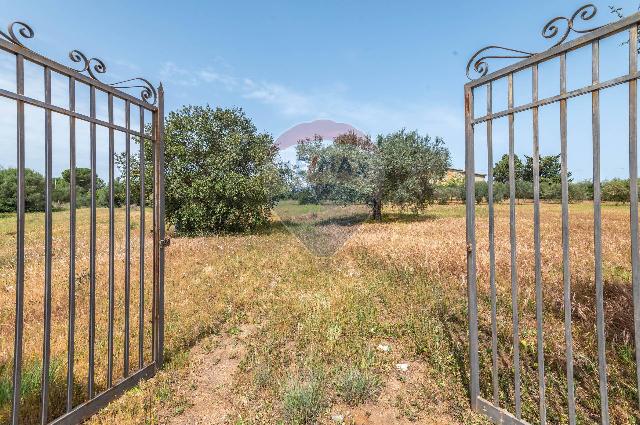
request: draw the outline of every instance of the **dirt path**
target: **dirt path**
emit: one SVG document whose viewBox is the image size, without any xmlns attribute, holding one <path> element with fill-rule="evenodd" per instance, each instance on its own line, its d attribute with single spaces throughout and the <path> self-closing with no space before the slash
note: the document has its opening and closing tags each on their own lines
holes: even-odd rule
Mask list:
<svg viewBox="0 0 640 425">
<path fill-rule="evenodd" d="M 212 336 L 202 341 L 191 350 L 188 372 L 178 394 L 182 398 L 189 400 L 189 406 L 181 414 L 172 417 L 167 423 L 175 425 L 225 425 L 234 423 L 234 380 L 240 364 L 247 351 L 245 340 L 257 330 L 254 325 L 244 325 L 221 335 Z M 414 417 L 411 411 L 416 394 L 424 394 L 429 384 L 424 381 L 425 365 L 420 362 L 410 362 L 407 372 L 397 371 L 388 377 L 376 402 L 353 407 L 342 404 L 334 404 L 326 414 L 319 418 L 319 424 L 326 425 L 340 424 L 351 425 L 376 425 L 453 424 L 457 421 L 446 413 L 446 403 L 441 404 L 441 408 L 428 412 L 416 412 Z"/>
<path fill-rule="evenodd" d="M 441 409 L 435 409 L 431 411 L 412 412 L 412 406 L 415 395 L 425 393 L 427 383 L 424 382 L 425 370 L 424 364 L 420 362 L 410 362 L 407 372 L 397 371 L 388 378 L 376 402 L 353 407 L 342 404 L 335 405 L 331 407 L 329 418 L 321 421 L 323 425 L 341 423 L 349 425 L 413 425 L 417 424 L 430 425 L 447 425 L 454 424 L 458 422 L 445 412 L 446 406 L 441 403 Z"/>
<path fill-rule="evenodd" d="M 169 423 L 176 425 L 192 425 L 197 424 L 216 425 L 228 424 L 233 420 L 230 416 L 233 410 L 231 402 L 234 377 L 240 363 L 246 352 L 245 339 L 254 332 L 254 327 L 246 324 L 229 333 L 219 336 L 212 336 L 202 341 L 191 350 L 189 370 L 187 378 L 188 385 L 182 387 L 186 393 L 191 404 L 181 415 L 173 417 Z"/>
</svg>

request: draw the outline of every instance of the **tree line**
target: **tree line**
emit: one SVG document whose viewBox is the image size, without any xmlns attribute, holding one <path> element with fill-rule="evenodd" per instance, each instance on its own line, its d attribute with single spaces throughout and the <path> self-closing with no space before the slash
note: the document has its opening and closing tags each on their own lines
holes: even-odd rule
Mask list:
<svg viewBox="0 0 640 425">
<path fill-rule="evenodd" d="M 296 199 L 301 203 L 356 203 L 370 205 L 372 218 L 381 219 L 384 205 L 388 204 L 418 212 L 434 202 L 443 203 L 465 199 L 464 180 L 445 180 L 450 161 L 450 154 L 442 139 L 413 131 L 401 130 L 372 138 L 351 133 L 340 135 L 330 145 L 317 137 L 299 142 L 296 149 L 297 160 L 304 166 L 297 167 L 279 161 L 277 147 L 271 134 L 258 131 L 241 108 L 212 108 L 208 106 L 186 106 L 167 115 L 165 126 L 166 217 L 177 233 L 188 235 L 228 232 L 247 232 L 269 222 L 273 206 L 281 199 Z M 558 200 L 561 196 L 559 155 L 540 158 L 541 199 Z M 44 211 L 45 179 L 39 172 L 25 169 L 26 211 Z M 0 212 L 16 212 L 17 173 L 15 168 L 0 169 Z M 516 198 L 533 199 L 532 159 L 527 156 L 523 162 L 515 156 Z M 508 199 L 508 156 L 504 155 L 494 166 L 494 199 L 498 202 Z M 602 197 L 604 201 L 624 202 L 629 200 L 629 180 L 614 179 L 602 183 Z M 127 160 L 123 152 L 113 158 L 120 174 L 114 180 L 114 204 L 117 208 L 126 202 L 125 179 Z M 77 207 L 90 206 L 91 171 L 87 168 L 76 168 Z M 70 170 L 66 170 L 53 180 L 52 202 L 60 206 L 69 203 Z M 131 204 L 140 203 L 140 158 L 133 153 L 129 159 Z M 151 203 L 153 178 L 152 143 L 146 139 L 143 146 L 146 189 L 145 204 Z M 593 188 L 590 182 L 575 182 L 569 175 L 569 199 L 575 201 L 592 198 Z M 96 180 L 96 202 L 98 207 L 107 207 L 110 201 L 108 184 L 98 176 Z M 487 201 L 487 182 L 477 182 L 475 198 L 479 202 Z"/>
<path fill-rule="evenodd" d="M 45 190 L 46 184 L 45 177 L 37 171 L 25 168 L 25 211 L 30 212 L 45 211 Z M 0 213 L 17 212 L 17 168 L 0 169 Z M 91 198 L 91 170 L 87 168 L 76 168 L 76 204 L 78 208 L 90 206 Z M 52 201 L 55 207 L 70 203 L 70 169 L 65 169 L 60 176 L 54 178 L 52 182 Z M 97 176 L 96 183 L 96 203 L 98 207 L 109 207 L 109 188 L 105 181 Z M 126 194 L 124 178 L 119 177 L 114 180 L 114 203 L 116 207 L 124 206 Z"/>
<path fill-rule="evenodd" d="M 539 165 L 540 199 L 546 201 L 560 201 L 562 197 L 560 155 L 540 156 Z M 515 199 L 521 200 L 530 200 L 534 199 L 533 178 L 533 158 L 525 155 L 525 162 L 522 162 L 518 156 L 514 154 Z M 493 197 L 495 202 L 501 202 L 509 199 L 509 157 L 506 153 L 493 167 Z M 615 178 L 601 182 L 601 201 L 618 203 L 629 202 L 630 198 L 630 188 L 629 179 Z M 466 201 L 466 194 L 464 179 L 454 179 L 439 185 L 436 191 L 436 198 L 439 203 L 447 203 L 451 201 Z M 570 202 L 593 200 L 593 182 L 588 180 L 574 182 L 572 176 L 568 171 L 568 198 Z M 475 182 L 475 199 L 477 203 L 488 202 L 488 185 L 487 181 Z"/>
</svg>

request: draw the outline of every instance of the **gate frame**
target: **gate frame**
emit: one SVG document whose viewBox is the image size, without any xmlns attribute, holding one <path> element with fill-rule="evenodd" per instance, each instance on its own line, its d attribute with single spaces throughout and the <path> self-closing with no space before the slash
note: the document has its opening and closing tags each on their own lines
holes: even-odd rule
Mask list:
<svg viewBox="0 0 640 425">
<path fill-rule="evenodd" d="M 106 66 L 100 58 L 89 58 L 76 49 L 69 52 L 69 58 L 83 69 L 74 69 L 54 61 L 31 50 L 23 44 L 23 39 L 32 39 L 35 33 L 27 23 L 17 21 L 8 25 L 7 32 L 0 30 L 0 50 L 16 57 L 16 92 L 0 88 L 0 97 L 15 101 L 17 112 L 17 174 L 18 178 L 17 217 L 16 303 L 11 424 L 19 424 L 19 416 L 23 347 L 24 306 L 25 160 L 25 104 L 37 107 L 45 113 L 45 177 L 46 181 L 45 204 L 44 342 L 42 358 L 41 423 L 53 425 L 76 424 L 91 416 L 142 380 L 152 377 L 163 366 L 164 332 L 164 252 L 171 240 L 165 237 L 164 164 L 164 90 L 161 83 L 156 90 L 148 80 L 138 77 L 110 84 L 98 79 L 98 74 L 106 73 Z M 89 399 L 80 405 L 73 406 L 73 368 L 68 368 L 66 413 L 49 421 L 48 377 L 51 328 L 51 277 L 52 209 L 51 205 L 52 179 L 52 141 L 51 112 L 69 117 L 70 175 L 70 228 L 69 325 L 68 363 L 73 364 L 73 346 L 75 326 L 75 184 L 75 122 L 80 119 L 90 124 L 92 184 L 91 203 L 91 268 L 90 275 L 91 285 L 89 343 Z M 125 134 L 127 149 L 127 162 L 130 157 L 130 137 L 140 138 L 140 154 L 144 152 L 143 141 L 150 141 L 153 145 L 153 242 L 152 361 L 145 365 L 143 357 L 144 322 L 143 309 L 144 261 L 140 261 L 140 286 L 141 294 L 139 323 L 140 337 L 138 370 L 129 374 L 129 341 L 130 239 L 130 165 L 126 177 L 126 211 L 125 326 L 124 377 L 113 384 L 113 329 L 114 283 L 113 264 L 114 260 L 113 143 L 115 129 Z M 96 126 L 109 129 L 110 248 L 109 299 L 110 303 L 108 389 L 94 395 L 93 348 L 95 341 L 95 288 L 96 192 Z M 42 67 L 44 71 L 44 102 L 24 95 L 24 60 Z M 51 102 L 51 71 L 69 79 L 69 107 L 60 107 Z M 75 82 L 82 82 L 90 88 L 90 117 L 75 111 Z M 109 96 L 109 122 L 96 118 L 95 97 L 96 89 Z M 144 161 L 141 160 L 141 236 L 140 254 L 144 260 Z M 113 98 L 121 99 L 125 105 L 125 127 L 115 124 L 113 118 Z M 131 104 L 140 108 L 140 132 L 131 127 Z M 144 132 L 144 110 L 152 113 L 151 134 Z M 140 99 L 120 89 L 140 89 Z"/>
<path fill-rule="evenodd" d="M 539 223 L 539 196 L 538 107 L 559 102 L 561 122 L 563 257 L 565 328 L 568 383 L 569 417 L 570 425 L 575 423 L 575 401 L 573 377 L 571 321 L 570 292 L 567 161 L 566 142 L 566 103 L 568 99 L 592 93 L 593 174 L 594 178 L 594 260 L 596 264 L 596 304 L 601 410 L 601 423 L 609 423 L 605 345 L 600 240 L 600 144 L 599 91 L 622 84 L 629 84 L 629 147 L 631 250 L 635 341 L 640 339 L 640 264 L 638 248 L 637 127 L 637 81 L 640 77 L 637 65 L 640 12 L 603 26 L 590 29 L 576 29 L 576 20 L 588 21 L 596 15 L 597 9 L 592 3 L 578 9 L 570 18 L 557 17 L 549 21 L 542 30 L 543 37 L 550 39 L 559 38 L 558 42 L 546 51 L 534 53 L 497 46 L 488 46 L 476 52 L 468 62 L 466 71 L 470 81 L 464 85 L 465 109 L 466 227 L 466 244 L 470 377 L 469 383 L 470 403 L 473 410 L 482 413 L 495 423 L 515 425 L 529 425 L 522 417 L 520 404 L 518 316 L 515 230 L 514 177 L 514 115 L 529 110 L 533 110 L 534 226 L 534 243 L 536 247 L 536 312 L 541 424 L 546 423 L 542 294 Z M 497 364 L 495 264 L 495 254 L 493 249 L 492 134 L 492 120 L 506 117 L 509 121 L 510 203 L 511 271 L 514 344 L 515 415 L 499 406 Z M 476 271 L 475 186 L 474 125 L 487 122 L 489 237 L 492 314 L 492 374 L 494 402 L 481 397 L 479 373 L 478 309 Z M 599 40 L 625 31 L 629 31 L 629 73 L 604 82 L 599 81 Z M 566 92 L 566 53 L 592 44 L 592 84 Z M 554 58 L 560 58 L 560 95 L 538 100 L 538 64 Z M 513 74 L 529 67 L 532 71 L 532 102 L 518 107 L 513 106 Z M 508 77 L 508 109 L 494 113 L 492 109 L 491 82 Z M 487 114 L 478 117 L 474 116 L 474 90 L 487 86 Z M 489 74 L 488 59 L 524 59 Z M 636 350 L 636 365 L 637 383 L 640 387 L 640 350 Z M 564 43 L 572 31 L 584 35 Z M 560 36 L 559 22 L 564 22 L 566 29 Z M 475 80 L 471 75 L 474 72 L 480 75 Z"/>
</svg>

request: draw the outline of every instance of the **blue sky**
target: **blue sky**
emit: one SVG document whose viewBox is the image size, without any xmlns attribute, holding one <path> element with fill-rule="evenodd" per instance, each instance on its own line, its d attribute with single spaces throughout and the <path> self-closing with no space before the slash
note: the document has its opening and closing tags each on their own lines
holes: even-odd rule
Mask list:
<svg viewBox="0 0 640 425">
<path fill-rule="evenodd" d="M 530 51 L 544 51 L 551 43 L 539 35 L 543 25 L 555 15 L 569 16 L 583 3 L 579 1 L 470 1 L 448 2 L 414 1 L 246 1 L 204 2 L 188 1 L 86 2 L 18 1 L 0 0 L 3 26 L 14 20 L 25 20 L 36 30 L 36 38 L 28 42 L 31 49 L 69 65 L 68 52 L 77 48 L 89 56 L 102 58 L 109 69 L 103 80 L 116 81 L 138 75 L 165 84 L 167 109 L 174 110 L 187 103 L 243 107 L 259 129 L 277 136 L 297 123 L 323 118 L 349 123 L 373 136 L 405 127 L 444 138 L 453 155 L 453 165 L 461 168 L 464 163 L 463 90 L 466 63 L 474 51 L 490 43 Z M 603 176 L 625 175 L 627 159 L 618 154 L 626 146 L 626 88 L 620 87 L 603 96 L 603 144 L 613 147 L 603 154 Z M 578 178 L 590 177 L 590 169 L 590 128 L 582 117 L 589 118 L 590 99 L 584 98 L 571 105 L 575 112 L 570 114 L 570 167 Z M 557 110 L 542 111 L 542 153 L 557 153 Z M 638 1 L 595 1 L 600 11 L 593 24 L 601 25 L 616 19 L 608 10 L 608 4 L 617 4 L 627 14 L 637 11 Z M 578 53 L 569 59 L 570 83 L 583 81 L 589 69 L 588 55 Z M 530 153 L 530 114 L 516 121 L 519 154 Z M 602 63 L 621 64 L 626 52 L 619 39 L 600 49 L 614 59 Z M 506 151 L 506 124 L 496 123 L 496 156 Z M 11 151 L 13 129 L 1 133 L 5 153 Z M 551 91 L 557 80 L 550 63 L 547 85 Z M 487 162 L 479 148 L 478 170 L 485 171 Z M 526 79 L 516 84 L 516 97 L 525 92 Z M 32 167 L 39 169 L 40 157 L 33 156 Z M 63 154 L 59 154 L 56 168 L 63 168 Z M 1 122 L 10 129 L 10 117 Z M 498 104 L 500 97 L 496 91 L 493 96 Z"/>
</svg>

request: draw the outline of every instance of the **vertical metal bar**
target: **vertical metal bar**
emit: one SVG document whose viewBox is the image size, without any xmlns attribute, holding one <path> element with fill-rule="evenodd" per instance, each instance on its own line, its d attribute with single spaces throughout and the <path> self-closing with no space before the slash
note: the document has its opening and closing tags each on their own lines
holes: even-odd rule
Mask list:
<svg viewBox="0 0 640 425">
<path fill-rule="evenodd" d="M 575 392 L 574 384 L 573 355 L 572 322 L 570 279 L 569 227 L 568 186 L 567 141 L 567 100 L 563 98 L 560 102 L 560 122 L 561 144 L 561 178 L 562 200 L 562 228 L 563 262 L 564 308 L 564 320 L 565 324 L 564 328 L 566 347 L 567 378 L 568 394 L 569 424 L 574 425 L 576 421 Z M 566 52 L 560 56 L 560 88 L 561 94 L 566 93 Z"/>
<path fill-rule="evenodd" d="M 515 174 L 514 151 L 514 113 L 508 114 L 509 134 L 509 178 L 510 200 L 510 238 L 511 260 L 511 281 L 512 303 L 513 346 L 515 405 L 516 415 L 519 420 L 521 417 L 521 388 L 520 363 L 519 311 L 518 302 L 517 262 L 516 227 L 515 188 L 516 183 Z M 513 74 L 509 74 L 508 79 L 508 109 L 513 108 L 514 101 L 513 90 Z"/>
<path fill-rule="evenodd" d="M 596 295 L 596 321 L 598 345 L 598 362 L 601 409 L 601 424 L 605 425 L 609 423 L 607 383 L 606 347 L 604 314 L 602 263 L 601 228 L 601 194 L 600 171 L 600 123 L 599 100 L 599 90 L 594 90 L 592 94 L 592 126 L 593 148 L 593 190 L 594 212 L 594 260 Z M 599 81 L 599 40 L 592 42 L 592 82 L 596 85 Z"/>
<path fill-rule="evenodd" d="M 156 313 L 158 296 L 157 297 L 158 279 L 157 271 L 158 267 L 158 249 L 159 245 L 157 211 L 157 150 L 156 146 L 157 134 L 157 113 L 152 113 L 152 120 L 151 128 L 152 136 L 152 151 L 151 149 L 153 167 L 152 174 L 153 201 L 152 204 L 152 227 L 153 231 L 152 262 L 152 293 L 151 314 L 152 318 L 151 325 L 152 325 L 151 340 L 152 358 L 155 363 L 157 360 L 157 352 L 156 348 L 157 334 L 157 317 Z"/>
<path fill-rule="evenodd" d="M 497 408 L 499 405 L 499 385 L 498 364 L 497 349 L 498 351 L 497 328 L 497 292 L 495 278 L 495 228 L 494 205 L 493 180 L 493 159 L 492 136 L 492 125 L 493 121 L 490 119 L 486 122 L 487 140 L 488 170 L 488 203 L 489 225 L 489 245 L 491 308 L 492 366 L 493 403 Z M 487 115 L 490 115 L 492 111 L 492 82 L 487 83 Z"/>
<path fill-rule="evenodd" d="M 46 425 L 48 421 L 49 389 L 50 351 L 51 335 L 51 306 L 52 298 L 51 289 L 52 267 L 52 175 L 52 113 L 50 109 L 45 108 L 45 226 L 45 260 L 44 283 L 44 304 L 43 345 L 41 380 L 41 424 Z M 45 103 L 51 105 L 51 69 L 45 66 L 44 71 L 44 83 Z"/>
<path fill-rule="evenodd" d="M 466 198 L 466 231 L 467 253 L 467 272 L 469 324 L 470 376 L 470 387 L 471 407 L 476 411 L 478 407 L 478 398 L 480 393 L 479 382 L 478 324 L 477 294 L 475 250 L 476 246 L 475 233 L 475 204 L 474 135 L 472 123 L 473 117 L 473 90 L 469 87 L 465 87 L 465 144 Z"/>
<path fill-rule="evenodd" d="M 17 241 L 16 246 L 17 250 L 16 259 L 16 299 L 15 322 L 13 379 L 12 408 L 11 421 L 12 425 L 18 425 L 19 419 L 22 369 L 23 337 L 24 293 L 25 235 L 25 134 L 24 101 L 16 100 L 17 110 L 17 210 Z M 22 55 L 16 54 L 16 72 L 17 94 L 24 95 L 24 59 Z"/>
<path fill-rule="evenodd" d="M 75 291 L 76 293 L 75 268 L 76 238 L 76 124 L 75 117 L 69 116 L 70 166 L 70 176 L 69 180 L 70 200 L 70 208 L 69 239 L 70 243 L 69 266 L 69 280 L 68 301 L 69 307 L 68 316 L 68 336 L 67 359 L 67 402 L 66 409 L 69 413 L 73 407 L 74 381 L 75 315 Z M 75 113 L 75 79 L 69 76 L 69 110 Z"/>
<path fill-rule="evenodd" d="M 129 130 L 131 129 L 130 120 L 130 103 L 127 99 L 125 102 L 125 123 L 127 131 L 125 135 L 126 139 L 125 153 L 126 157 L 125 186 L 125 276 L 125 301 L 124 336 L 124 360 L 123 374 L 126 378 L 129 373 L 129 326 L 130 304 L 130 240 L 131 234 L 130 229 L 131 225 L 130 220 L 130 135 Z"/>
<path fill-rule="evenodd" d="M 139 268 L 139 314 L 138 331 L 139 335 L 138 346 L 138 366 L 140 370 L 144 364 L 144 275 L 145 261 L 144 257 L 145 243 L 145 159 L 144 146 L 145 140 L 141 136 L 139 142 L 139 161 L 140 197 L 139 201 L 140 213 L 140 217 Z M 140 134 L 144 135 L 144 110 L 141 106 L 139 109 L 140 115 Z"/>
<path fill-rule="evenodd" d="M 96 163 L 96 123 L 90 122 L 90 146 L 91 190 L 90 233 L 90 286 L 89 290 L 90 294 L 89 307 L 89 337 L 88 382 L 88 397 L 93 399 L 95 392 L 94 384 L 95 380 L 95 372 L 94 368 L 95 358 L 95 331 L 96 325 L 95 321 L 96 275 L 96 192 L 97 186 Z M 90 114 L 91 118 L 95 118 L 96 114 L 96 95 L 94 86 L 90 86 Z"/>
<path fill-rule="evenodd" d="M 532 109 L 533 118 L 533 178 L 534 200 L 534 235 L 536 306 L 537 340 L 538 375 L 539 391 L 539 405 L 540 425 L 546 425 L 546 420 L 545 372 L 544 349 L 543 318 L 543 312 L 544 302 L 542 288 L 541 259 L 540 218 L 540 192 L 539 149 L 539 111 L 537 106 Z M 532 67 L 532 102 L 538 101 L 538 80 L 539 72 L 537 64 Z"/>
<path fill-rule="evenodd" d="M 115 238 L 114 225 L 114 144 L 114 129 L 109 127 L 109 264 L 108 287 L 108 349 L 107 380 L 107 388 L 112 387 L 113 381 L 113 365 L 114 313 L 115 278 L 114 247 Z M 113 125 L 113 96 L 110 92 L 108 95 L 108 115 L 109 123 Z"/>
<path fill-rule="evenodd" d="M 158 90 L 157 126 L 156 139 L 157 153 L 156 157 L 157 165 L 156 171 L 157 181 L 158 216 L 157 225 L 158 237 L 160 244 L 158 247 L 158 289 L 157 312 L 157 338 L 156 343 L 157 347 L 156 364 L 157 369 L 163 367 L 164 353 L 163 355 L 164 344 L 164 279 L 165 239 L 165 207 L 164 190 L 165 186 L 164 159 L 164 90 L 161 83 Z"/>
<path fill-rule="evenodd" d="M 632 274 L 634 309 L 634 331 L 636 346 L 640 346 L 637 341 L 640 341 L 640 274 L 638 253 L 638 194 L 637 179 L 638 175 L 637 170 L 637 80 L 634 79 L 629 82 L 629 164 L 630 186 L 630 210 Z M 634 74 L 637 70 L 637 54 L 638 44 L 637 25 L 634 25 L 629 31 L 630 42 L 629 43 L 629 72 Z M 638 387 L 640 388 L 640 349 L 636 349 L 636 371 Z"/>
</svg>

